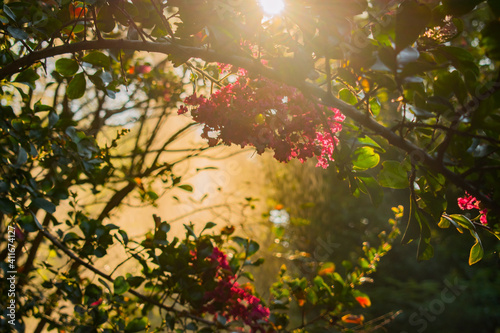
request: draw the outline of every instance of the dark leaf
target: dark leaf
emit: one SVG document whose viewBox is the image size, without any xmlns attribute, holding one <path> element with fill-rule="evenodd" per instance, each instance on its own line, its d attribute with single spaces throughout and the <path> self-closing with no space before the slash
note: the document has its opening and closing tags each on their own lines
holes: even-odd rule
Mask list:
<svg viewBox="0 0 500 333">
<path fill-rule="evenodd" d="M 17 39 L 24 40 L 28 39 L 29 37 L 29 35 L 23 30 L 19 28 L 11 26 L 9 26 L 8 25 L 7 30 L 11 36 Z"/>
<path fill-rule="evenodd" d="M 396 16 L 396 50 L 398 53 L 410 45 L 414 43 L 430 21 L 432 12 L 425 4 L 420 4 L 413 0 L 410 0 L 403 2 L 399 11 Z"/>
<path fill-rule="evenodd" d="M 383 168 L 378 175 L 378 180 L 380 185 L 384 187 L 392 188 L 397 189 L 401 189 L 408 188 L 409 184 L 406 170 L 400 162 L 394 161 L 389 160 L 382 163 Z"/>
<path fill-rule="evenodd" d="M 28 155 L 26 151 L 23 147 L 19 147 L 18 155 L 17 158 L 15 166 L 18 168 L 25 164 L 28 160 Z"/>
<path fill-rule="evenodd" d="M 101 52 L 97 51 L 94 51 L 90 53 L 83 57 L 83 61 L 91 64 L 98 67 L 102 67 L 106 69 L 110 67 L 110 60 L 108 56 Z"/>
<path fill-rule="evenodd" d="M 37 208 L 40 208 L 51 214 L 55 212 L 56 208 L 56 205 L 55 205 L 49 201 L 43 198 L 35 198 L 32 203 L 33 206 Z"/>
<path fill-rule="evenodd" d="M 86 89 L 86 79 L 84 73 L 79 73 L 72 79 L 67 88 L 66 93 L 69 99 L 77 99 L 83 97 L 85 93 Z"/>
<path fill-rule="evenodd" d="M 23 83 L 27 85 L 32 89 L 34 90 L 36 87 L 35 83 L 40 77 L 36 72 L 34 69 L 28 68 L 19 74 L 14 81 L 16 82 Z"/>
<path fill-rule="evenodd" d="M 193 192 L 193 187 L 190 185 L 185 184 L 183 185 L 179 185 L 178 187 L 188 192 Z"/>
<path fill-rule="evenodd" d="M 118 295 L 120 295 L 126 292 L 130 289 L 130 286 L 123 276 L 120 276 L 116 278 L 113 283 L 114 287 L 114 293 Z"/>
<path fill-rule="evenodd" d="M 0 211 L 4 214 L 13 214 L 16 212 L 16 208 L 14 203 L 8 199 L 6 198 L 0 198 Z"/>
<path fill-rule="evenodd" d="M 17 18 L 13 11 L 5 4 L 3 6 L 3 10 L 6 15 L 13 21 L 17 21 Z"/>
<path fill-rule="evenodd" d="M 127 333 L 131 333 L 138 332 L 146 330 L 146 329 L 148 325 L 148 321 L 146 317 L 141 317 L 143 318 L 135 318 L 130 322 L 129 322 L 125 328 L 125 332 Z"/>
</svg>

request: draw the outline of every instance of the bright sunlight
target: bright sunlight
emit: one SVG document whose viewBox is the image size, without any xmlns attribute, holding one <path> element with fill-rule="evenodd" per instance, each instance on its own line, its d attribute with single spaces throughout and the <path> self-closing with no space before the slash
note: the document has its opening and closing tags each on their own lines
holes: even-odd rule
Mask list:
<svg viewBox="0 0 500 333">
<path fill-rule="evenodd" d="M 276 15 L 280 13 L 284 10 L 285 6 L 284 0 L 259 0 L 260 5 L 265 13 L 267 15 L 271 16 Z"/>
</svg>

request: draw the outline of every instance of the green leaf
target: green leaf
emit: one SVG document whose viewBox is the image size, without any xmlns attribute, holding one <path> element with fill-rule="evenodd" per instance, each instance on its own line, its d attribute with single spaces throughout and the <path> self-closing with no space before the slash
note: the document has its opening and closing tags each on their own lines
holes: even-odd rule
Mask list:
<svg viewBox="0 0 500 333">
<path fill-rule="evenodd" d="M 453 91 L 459 102 L 462 104 L 464 103 L 467 97 L 467 89 L 465 84 L 463 80 L 458 71 L 454 71 L 450 73 L 452 84 Z"/>
<path fill-rule="evenodd" d="M 67 88 L 66 93 L 69 99 L 77 99 L 83 97 L 85 93 L 86 89 L 86 81 L 84 73 L 79 73 L 72 79 Z"/>
<path fill-rule="evenodd" d="M 190 185 L 185 184 L 183 185 L 179 185 L 178 187 L 188 192 L 193 192 L 193 187 Z"/>
<path fill-rule="evenodd" d="M 202 233 L 204 230 L 211 229 L 216 226 L 216 223 L 212 222 L 207 222 L 205 226 L 202 230 Z"/>
<path fill-rule="evenodd" d="M 79 66 L 78 62 L 73 59 L 61 58 L 56 61 L 55 67 L 57 72 L 64 76 L 69 77 L 73 76 L 78 71 L 79 67 Z"/>
<path fill-rule="evenodd" d="M 93 328 L 89 326 L 80 325 L 75 328 L 74 333 L 92 333 L 96 332 Z"/>
<path fill-rule="evenodd" d="M 98 51 L 94 51 L 90 53 L 83 57 L 83 61 L 91 64 L 98 67 L 109 68 L 111 63 L 110 62 L 110 58 L 106 55 L 103 53 Z"/>
<path fill-rule="evenodd" d="M 249 244 L 248 246 L 247 255 L 250 256 L 254 254 L 259 250 L 260 246 L 258 243 L 252 240 Z"/>
<path fill-rule="evenodd" d="M 16 212 L 16 208 L 14 202 L 6 198 L 0 198 L 0 211 L 4 214 L 13 214 Z"/>
<path fill-rule="evenodd" d="M 168 327 L 173 331 L 173 330 L 175 326 L 176 319 L 175 316 L 168 313 L 167 313 L 165 317 L 165 321 Z"/>
<path fill-rule="evenodd" d="M 367 136 L 366 136 L 362 138 L 358 138 L 358 141 L 361 145 L 366 146 L 372 147 L 381 152 L 385 152 L 385 151 L 379 144 L 369 137 Z"/>
<path fill-rule="evenodd" d="M 90 298 L 94 301 L 97 301 L 102 295 L 102 288 L 94 284 L 89 284 L 85 289 L 85 296 L 89 297 Z"/>
<path fill-rule="evenodd" d="M 254 281 L 254 278 L 253 274 L 252 274 L 249 272 L 243 272 L 239 275 L 246 278 L 251 281 Z"/>
<path fill-rule="evenodd" d="M 105 5 L 101 7 L 97 16 L 97 26 L 100 31 L 105 33 L 109 33 L 112 32 L 115 27 L 115 21 L 113 17 L 113 11 L 109 5 L 105 4 Z"/>
<path fill-rule="evenodd" d="M 79 240 L 80 238 L 77 234 L 73 232 L 70 232 L 66 234 L 63 239 L 63 242 L 67 242 L 70 241 Z"/>
<path fill-rule="evenodd" d="M 476 240 L 475 244 L 472 247 L 470 251 L 469 261 L 469 265 L 472 265 L 476 263 L 482 259 L 484 254 L 484 250 L 481 241 L 479 237 L 475 232 L 471 231 L 471 234 Z"/>
<path fill-rule="evenodd" d="M 7 30 L 11 36 L 17 39 L 21 40 L 25 40 L 29 38 L 29 35 L 23 30 L 19 28 L 11 26 L 9 26 L 8 25 Z"/>
<path fill-rule="evenodd" d="M 372 147 L 361 147 L 356 149 L 354 153 L 355 157 L 353 161 L 354 170 L 364 170 L 372 168 L 378 165 L 380 161 L 380 157 L 378 153 L 376 153 Z"/>
<path fill-rule="evenodd" d="M 154 201 L 158 199 L 159 197 L 159 196 L 156 192 L 152 191 L 147 191 L 146 193 L 149 197 L 150 199 Z"/>
<path fill-rule="evenodd" d="M 193 238 L 197 239 L 197 237 L 194 231 L 191 226 L 184 224 L 183 225 L 187 231 L 189 235 L 195 237 Z"/>
<path fill-rule="evenodd" d="M 36 88 L 36 84 L 35 83 L 40 77 L 33 68 L 28 68 L 19 74 L 14 81 L 28 85 L 30 88 L 34 90 Z"/>
<path fill-rule="evenodd" d="M 146 330 L 146 329 L 148 325 L 148 321 L 146 317 L 141 317 L 143 318 L 135 318 L 130 322 L 129 322 L 125 328 L 125 332 L 127 333 L 131 333 L 138 332 Z"/>
<path fill-rule="evenodd" d="M 403 244 L 407 244 L 409 243 L 413 240 L 419 237 L 420 231 L 419 225 L 419 221 L 415 215 L 415 209 L 416 204 L 414 200 L 410 200 L 409 218 L 408 219 L 407 226 L 402 238 L 401 243 Z"/>
<path fill-rule="evenodd" d="M 56 209 L 56 205 L 55 205 L 49 201 L 43 198 L 35 198 L 32 203 L 33 206 L 37 208 L 40 208 L 51 214 L 53 214 L 54 213 Z"/>
<path fill-rule="evenodd" d="M 4 13 L 13 21 L 17 21 L 17 18 L 13 11 L 5 4 L 4 3 L 3 9 Z"/>
<path fill-rule="evenodd" d="M 15 167 L 18 168 L 25 164 L 28 160 L 28 155 L 26 151 L 23 147 L 19 147 L 19 150 L 16 162 Z"/>
<path fill-rule="evenodd" d="M 260 258 L 255 261 L 250 263 L 251 264 L 246 264 L 248 265 L 255 266 L 257 267 L 261 265 L 265 262 L 265 259 L 264 258 Z"/>
<path fill-rule="evenodd" d="M 379 184 L 384 187 L 392 188 L 397 189 L 403 189 L 408 187 L 409 183 L 406 170 L 400 162 L 390 160 L 382 162 L 383 169 L 379 172 L 378 177 Z"/>
<path fill-rule="evenodd" d="M 485 0 L 444 0 L 443 2 L 444 10 L 448 13 L 454 16 L 461 16 L 466 14 L 473 10 L 475 6 Z"/>
<path fill-rule="evenodd" d="M 127 273 L 127 281 L 131 287 L 135 288 L 140 286 L 145 280 L 145 278 L 141 276 L 133 276 Z"/>
<path fill-rule="evenodd" d="M 375 117 L 379 115 L 381 109 L 381 105 L 380 104 L 376 98 L 374 98 L 369 101 L 370 110 L 373 114 Z"/>
<path fill-rule="evenodd" d="M 177 52 L 173 53 L 170 53 L 168 56 L 168 60 L 176 67 L 180 66 L 186 62 L 192 57 L 187 54 L 188 53 L 182 52 Z"/>
<path fill-rule="evenodd" d="M 190 323 L 186 325 L 185 329 L 188 331 L 195 331 L 199 328 L 198 327 L 194 322 L 190 322 Z"/>
<path fill-rule="evenodd" d="M 116 278 L 113 283 L 114 287 L 114 294 L 119 295 L 123 294 L 129 290 L 130 288 L 130 286 L 123 276 L 120 276 Z"/>
<path fill-rule="evenodd" d="M 420 260 L 427 260 L 431 259 L 434 255 L 434 251 L 432 246 L 430 243 L 430 237 L 425 237 L 421 236 L 420 239 L 418 246 L 418 250 L 417 259 Z"/>
<path fill-rule="evenodd" d="M 425 4 L 420 4 L 413 0 L 409 0 L 402 3 L 399 11 L 396 16 L 396 51 L 399 52 L 415 42 L 430 21 L 432 14 L 430 9 Z"/>
<path fill-rule="evenodd" d="M 443 213 L 442 219 L 446 219 L 449 223 L 453 224 L 460 233 L 463 233 L 463 230 L 461 226 L 454 220 L 449 216 L 444 214 Z M 443 222 L 442 224 L 443 226 L 446 225 L 446 222 Z M 441 224 L 441 223 L 442 222 L 438 223 Z"/>
<path fill-rule="evenodd" d="M 57 113 L 51 110 L 48 116 L 48 120 L 49 120 L 48 126 L 49 128 L 53 128 L 55 124 L 59 121 L 59 117 Z"/>
<path fill-rule="evenodd" d="M 306 298 L 309 304 L 315 305 L 318 301 L 319 299 L 315 291 L 311 288 L 310 288 L 306 290 Z"/>
<path fill-rule="evenodd" d="M 231 239 L 243 248 L 245 248 L 246 249 L 248 245 L 248 239 L 237 236 L 235 236 L 231 238 Z"/>
<path fill-rule="evenodd" d="M 431 237 L 431 232 L 428 221 L 427 216 L 420 209 L 418 205 L 415 200 L 411 199 L 410 204 L 410 217 L 407 228 L 404 235 L 403 234 L 402 243 L 405 244 L 418 237 L 418 233 L 420 235 L 420 238 L 417 251 L 417 260 L 427 260 L 433 257 L 434 253 L 433 247 L 430 243 Z M 417 225 L 420 229 L 420 232 L 418 232 Z"/>
<path fill-rule="evenodd" d="M 357 104 L 357 100 L 355 96 L 351 91 L 346 88 L 339 90 L 339 99 L 349 104 L 353 105 Z"/>
<path fill-rule="evenodd" d="M 321 276 L 317 275 L 313 280 L 314 285 L 315 285 L 318 290 L 325 290 L 329 292 L 327 293 L 331 293 L 331 289 Z"/>
<path fill-rule="evenodd" d="M 126 246 L 128 244 L 129 240 L 128 235 L 125 231 L 120 229 L 119 231 L 118 229 L 118 231 L 122 237 L 123 242 Z"/>
<path fill-rule="evenodd" d="M 481 44 L 484 48 L 487 56 L 491 59 L 496 60 L 500 60 L 500 37 L 498 34 L 500 27 L 500 21 L 495 20 L 487 24 L 487 26 L 482 30 L 481 35 L 482 35 Z"/>
<path fill-rule="evenodd" d="M 477 230 L 476 229 L 473 223 L 466 216 L 459 214 L 448 215 L 449 219 L 450 218 L 460 226 L 466 229 L 473 231 Z"/>
<path fill-rule="evenodd" d="M 378 206 L 383 202 L 384 192 L 382 188 L 372 176 L 364 176 L 362 177 L 356 177 L 359 181 L 358 185 L 360 190 L 365 193 L 369 195 L 372 202 L 375 206 Z"/>
<path fill-rule="evenodd" d="M 449 227 L 450 225 L 450 220 L 447 218 L 443 216 L 442 216 L 439 223 L 438 224 L 439 227 L 444 229 Z"/>
</svg>

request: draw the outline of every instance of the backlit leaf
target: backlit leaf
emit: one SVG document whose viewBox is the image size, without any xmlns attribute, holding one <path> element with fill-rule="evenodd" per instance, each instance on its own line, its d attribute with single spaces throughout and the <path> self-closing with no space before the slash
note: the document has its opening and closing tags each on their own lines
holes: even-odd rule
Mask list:
<svg viewBox="0 0 500 333">
<path fill-rule="evenodd" d="M 402 165 L 402 164 L 396 161 L 389 160 L 383 162 L 382 165 L 383 167 L 378 176 L 378 180 L 380 185 L 384 187 L 399 189 L 407 188 L 409 185 L 409 183 L 406 169 Z"/>
<path fill-rule="evenodd" d="M 79 73 L 72 79 L 67 88 L 66 93 L 69 99 L 77 99 L 83 97 L 85 93 L 86 89 L 86 81 L 84 73 Z"/>
<path fill-rule="evenodd" d="M 75 75 L 79 68 L 78 62 L 72 59 L 62 58 L 57 60 L 55 65 L 56 69 L 57 72 L 64 76 L 65 76 L 69 77 Z"/>
</svg>

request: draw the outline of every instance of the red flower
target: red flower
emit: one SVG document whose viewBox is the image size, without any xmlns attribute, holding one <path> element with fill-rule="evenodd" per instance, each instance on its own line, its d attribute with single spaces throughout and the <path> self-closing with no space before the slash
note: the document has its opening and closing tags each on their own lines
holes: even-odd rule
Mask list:
<svg viewBox="0 0 500 333">
<path fill-rule="evenodd" d="M 304 161 L 316 155 L 318 162 L 317 166 L 328 167 L 328 160 L 333 161 L 332 154 L 338 141 L 337 137 L 331 135 L 343 130 L 341 123 L 345 118 L 338 109 L 322 107 L 314 101 L 306 97 L 297 89 L 265 78 L 251 79 L 245 76 L 246 72 L 239 71 L 240 76 L 236 82 L 228 85 L 212 94 L 208 99 L 194 94 L 185 99 L 184 103 L 195 107 L 191 112 L 194 120 L 204 125 L 202 137 L 208 140 L 210 147 L 222 142 L 226 145 L 237 144 L 243 147 L 250 145 L 256 148 L 257 153 L 261 154 L 267 149 L 274 150 L 274 158 L 285 163 L 294 158 Z M 182 106 L 177 113 L 182 114 L 187 112 L 186 106 Z M 227 67 L 221 67 L 221 71 L 228 71 Z M 323 122 L 327 118 L 327 125 Z"/>
<path fill-rule="evenodd" d="M 215 276 L 217 283 L 215 289 L 206 292 L 204 296 L 205 303 L 201 310 L 208 313 L 214 314 L 215 316 L 222 315 L 229 321 L 234 320 L 240 320 L 250 327 L 252 332 L 265 332 L 262 326 L 262 322 L 267 320 L 270 314 L 269 309 L 260 303 L 260 299 L 251 294 L 252 289 L 247 286 L 240 286 L 236 281 L 236 276 L 232 274 L 226 255 L 215 246 L 211 255 L 206 258 L 210 261 L 217 263 L 217 270 Z"/>
<path fill-rule="evenodd" d="M 459 197 L 457 201 L 460 209 L 465 210 L 478 209 L 480 214 L 480 222 L 484 225 L 488 224 L 487 223 L 487 217 L 488 209 L 484 208 L 481 206 L 481 202 L 471 195 L 470 195 L 466 192 L 465 196 L 460 198 Z"/>
<path fill-rule="evenodd" d="M 98 300 L 90 304 L 91 307 L 95 307 L 100 305 L 100 303 L 101 305 L 103 301 L 102 298 L 99 298 Z"/>
</svg>

